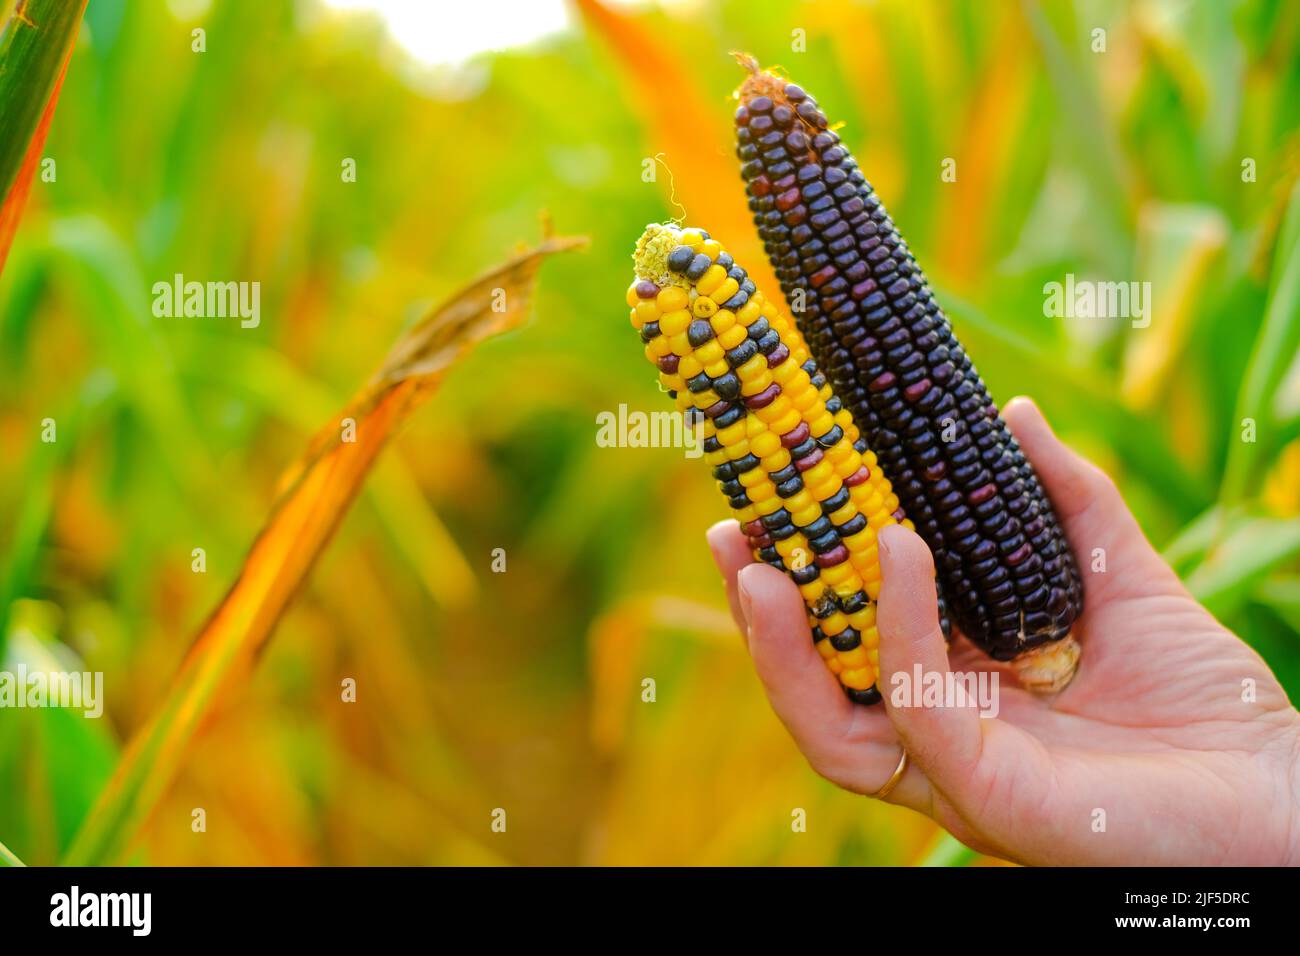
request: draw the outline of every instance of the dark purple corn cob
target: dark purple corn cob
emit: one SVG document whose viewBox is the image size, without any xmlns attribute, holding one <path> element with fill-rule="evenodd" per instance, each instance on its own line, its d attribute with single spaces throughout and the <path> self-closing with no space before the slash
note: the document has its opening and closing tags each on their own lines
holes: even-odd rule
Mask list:
<svg viewBox="0 0 1300 956">
<path fill-rule="evenodd" d="M 755 65 L 742 88 L 736 118 L 738 152 L 754 218 L 792 312 L 819 365 L 846 406 L 934 556 L 953 619 L 963 633 L 997 660 L 1010 660 L 1035 647 L 1066 637 L 1083 607 L 1082 584 L 1069 545 L 1046 496 L 927 285 L 927 281 L 877 196 L 811 96 Z"/>
</svg>

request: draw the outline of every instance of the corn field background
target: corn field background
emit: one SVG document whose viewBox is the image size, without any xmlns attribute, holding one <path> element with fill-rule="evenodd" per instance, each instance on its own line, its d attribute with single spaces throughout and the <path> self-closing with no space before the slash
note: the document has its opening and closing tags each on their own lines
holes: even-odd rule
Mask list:
<svg viewBox="0 0 1300 956">
<path fill-rule="evenodd" d="M 312 0 L 141 3 L 90 0 L 44 150 L 58 177 L 36 182 L 0 283 L 0 664 L 104 672 L 104 718 L 56 709 L 0 711 L 0 846 L 31 865 L 63 859 L 131 737 L 149 722 L 195 636 L 235 579 L 288 466 L 378 365 L 403 327 L 543 231 L 541 216 L 590 244 L 543 267 L 529 322 L 464 358 L 388 449 L 248 677 L 203 724 L 156 808 L 129 837 L 129 860 L 159 864 L 993 864 L 959 849 L 920 816 L 843 792 L 813 775 L 769 710 L 729 617 L 702 532 L 726 509 L 700 464 L 671 449 L 598 447 L 598 413 L 666 408 L 625 315 L 631 246 L 644 225 L 682 212 L 758 271 L 763 252 L 749 220 L 730 140 L 737 49 L 781 65 L 832 114 L 911 245 L 997 400 L 1032 394 L 1066 438 L 1113 474 L 1149 535 L 1211 609 L 1263 654 L 1296 700 L 1300 684 L 1300 6 L 1283 2 L 782 2 L 755 0 L 640 5 L 573 2 L 566 31 L 453 66 L 419 68 L 371 16 L 343 15 Z M 261 322 L 153 317 L 150 288 L 174 277 L 261 282 Z M 1152 282 L 1151 324 L 1044 316 L 1044 285 L 1065 278 Z M 792 833 L 792 809 L 807 810 L 808 833 Z M 493 809 L 509 812 L 508 832 L 491 831 Z M 641 702 L 643 678 L 656 679 L 657 701 Z M 57 443 L 42 442 L 43 420 L 58 422 Z"/>
</svg>

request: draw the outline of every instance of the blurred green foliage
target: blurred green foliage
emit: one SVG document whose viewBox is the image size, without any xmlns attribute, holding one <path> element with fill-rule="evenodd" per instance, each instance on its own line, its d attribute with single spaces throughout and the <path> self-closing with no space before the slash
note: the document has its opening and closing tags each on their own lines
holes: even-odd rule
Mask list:
<svg viewBox="0 0 1300 956">
<path fill-rule="evenodd" d="M 582 25 L 534 47 L 481 56 L 460 67 L 417 72 L 371 19 L 330 15 L 311 2 L 218 1 L 196 21 L 178 20 L 165 5 L 91 0 L 47 146 L 58 179 L 37 184 L 0 287 L 0 579 L 8 663 L 53 654 L 105 673 L 105 720 L 54 711 L 0 712 L 0 840 L 29 864 L 56 861 L 128 736 L 147 718 L 196 630 L 230 583 L 288 464 L 380 361 L 401 326 L 539 231 L 545 209 L 560 232 L 590 234 L 590 250 L 546 265 L 534 323 L 475 352 L 390 451 L 244 691 L 212 724 L 141 839 L 138 858 L 158 863 L 966 863 L 919 817 L 841 792 L 812 775 L 770 713 L 730 623 L 701 532 L 725 510 L 702 469 L 674 450 L 597 448 L 597 412 L 664 407 L 624 313 L 632 243 L 645 223 L 673 215 L 666 184 L 642 181 L 642 160 L 662 150 L 661 121 L 637 100 L 628 62 Z M 726 1 L 631 16 L 645 43 L 673 50 L 688 70 L 665 78 L 716 109 L 717 127 L 698 131 L 700 151 L 728 153 L 735 48 L 784 65 L 834 115 L 923 265 L 997 399 L 1032 393 L 1062 433 L 1114 475 L 1151 536 L 1194 588 L 1300 695 L 1300 212 L 1293 197 L 1300 164 L 1300 8 L 1288 3 L 792 3 Z M 1043 285 L 1069 274 L 1107 281 L 1152 280 L 1153 324 L 1045 318 Z M 260 281 L 262 323 L 153 317 L 150 287 L 179 273 L 190 279 Z M 678 181 L 691 176 L 691 156 L 666 156 Z M 792 809 L 808 811 L 808 833 L 791 833 Z M 207 833 L 191 832 L 192 808 L 207 809 Z M 641 703 L 643 678 L 657 680 L 657 703 Z M 359 683 L 355 705 L 339 700 L 346 677 Z M 489 829 L 496 807 L 508 811 L 507 833 Z M 44 419 L 57 421 L 58 442 L 41 442 Z M 191 52 L 191 29 L 202 26 L 207 51 Z M 207 573 L 191 572 L 192 549 L 202 547 Z M 507 572 L 492 572 L 494 548 L 506 549 Z M 737 177 L 692 189 L 741 190 Z M 956 159 L 957 181 L 941 180 L 943 159 Z"/>
</svg>

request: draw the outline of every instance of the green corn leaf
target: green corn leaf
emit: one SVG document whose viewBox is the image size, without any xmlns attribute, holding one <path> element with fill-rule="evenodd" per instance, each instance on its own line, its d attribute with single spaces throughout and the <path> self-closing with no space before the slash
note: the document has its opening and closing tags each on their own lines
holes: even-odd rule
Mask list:
<svg viewBox="0 0 1300 956">
<path fill-rule="evenodd" d="M 1231 529 L 1203 562 L 1185 578 L 1190 592 L 1217 615 L 1224 616 L 1236 610 L 1263 579 L 1280 566 L 1300 556 L 1300 519 L 1280 519 L 1257 517 L 1245 520 Z"/>
<path fill-rule="evenodd" d="M 1272 609 L 1298 633 L 1300 633 L 1300 575 L 1281 575 L 1264 580 L 1255 591 L 1254 599 Z"/>
<path fill-rule="evenodd" d="M 0 843 L 0 867 L 23 867 L 26 865 L 2 843 Z"/>
<path fill-rule="evenodd" d="M 1239 502 L 1247 495 L 1260 470 L 1267 451 L 1276 447 L 1276 436 L 1272 435 L 1274 405 L 1273 397 L 1278 391 L 1300 348 L 1300 183 L 1296 184 L 1291 194 L 1276 251 L 1265 315 L 1237 400 L 1220 500 L 1229 505 Z M 1254 441 L 1243 440 L 1244 423 L 1248 418 L 1255 423 Z"/>
<path fill-rule="evenodd" d="M 87 0 L 17 0 L 0 6 L 0 187 L 0 270 L 3 265 L 52 116 L 58 88 Z"/>
</svg>

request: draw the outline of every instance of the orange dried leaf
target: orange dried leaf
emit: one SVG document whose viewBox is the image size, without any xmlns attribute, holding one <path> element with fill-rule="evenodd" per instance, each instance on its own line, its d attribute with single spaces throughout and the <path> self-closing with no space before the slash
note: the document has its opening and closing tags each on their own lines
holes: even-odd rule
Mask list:
<svg viewBox="0 0 1300 956">
<path fill-rule="evenodd" d="M 117 862 L 177 771 L 190 741 L 230 688 L 251 672 L 255 659 L 341 521 L 379 453 L 413 410 L 430 396 L 453 363 L 480 340 L 519 325 L 529 312 L 536 273 L 545 257 L 580 245 L 581 239 L 550 238 L 477 281 L 401 336 L 378 372 L 337 418 L 322 428 L 281 483 L 282 492 L 232 588 L 200 632 L 160 708 L 134 739 L 68 852 L 67 862 L 91 866 Z"/>
</svg>

